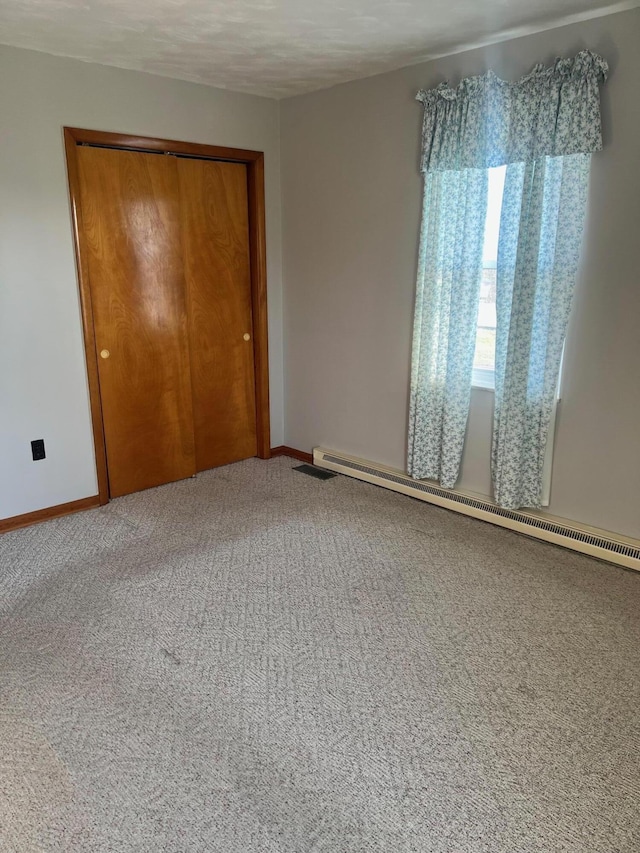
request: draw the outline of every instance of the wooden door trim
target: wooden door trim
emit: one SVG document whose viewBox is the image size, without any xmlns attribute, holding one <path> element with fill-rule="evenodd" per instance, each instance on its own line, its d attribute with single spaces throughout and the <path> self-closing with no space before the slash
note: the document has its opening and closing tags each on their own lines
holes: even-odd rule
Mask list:
<svg viewBox="0 0 640 853">
<path fill-rule="evenodd" d="M 273 447 L 271 449 L 271 456 L 274 457 L 284 456 L 293 458 L 306 463 L 313 464 L 313 454 L 295 449 L 291 447 L 282 445 L 283 446 Z"/>
<path fill-rule="evenodd" d="M 106 450 L 95 338 L 94 322 L 80 196 L 80 184 L 77 154 L 77 146 L 83 143 L 126 150 L 174 154 L 181 156 L 246 163 L 249 213 L 249 234 L 251 265 L 251 289 L 255 375 L 257 445 L 258 458 L 268 459 L 271 455 L 270 438 L 266 257 L 265 199 L 264 192 L 264 152 L 90 130 L 68 127 L 64 127 L 64 138 L 73 230 L 74 246 L 80 296 L 82 320 L 100 505 L 109 502 L 109 489 Z"/>
<path fill-rule="evenodd" d="M 256 396 L 256 431 L 258 458 L 269 459 L 271 454 L 270 432 L 268 336 L 266 245 L 264 174 L 264 158 L 262 154 L 248 166 L 249 238 L 251 281 L 251 293 L 254 339 L 254 365 Z"/>
</svg>

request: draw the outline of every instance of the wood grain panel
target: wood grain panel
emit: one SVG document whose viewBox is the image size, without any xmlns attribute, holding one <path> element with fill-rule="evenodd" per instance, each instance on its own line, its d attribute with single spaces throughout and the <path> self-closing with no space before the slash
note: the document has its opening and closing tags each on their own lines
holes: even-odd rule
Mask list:
<svg viewBox="0 0 640 853">
<path fill-rule="evenodd" d="M 64 139 L 69 187 L 75 253 L 83 327 L 83 332 L 88 381 L 97 478 L 100 504 L 105 505 L 109 500 L 109 489 L 104 430 L 102 416 L 102 407 L 99 389 L 99 380 L 91 295 L 87 259 L 88 255 L 82 219 L 81 193 L 76 141 L 70 129 L 64 128 Z"/>
<path fill-rule="evenodd" d="M 247 170 L 245 164 L 189 159 L 178 159 L 186 279 L 189 308 L 189 331 L 196 456 L 196 469 L 200 471 L 257 455 L 255 383 L 247 183 Z"/>
<path fill-rule="evenodd" d="M 90 283 L 108 469 L 110 496 L 114 497 L 187 477 L 195 473 L 195 462 L 187 324 L 180 225 L 180 210 L 176 158 L 129 151 L 82 147 L 77 150 L 80 181 L 84 243 Z M 103 349 L 109 352 L 109 358 L 99 357 Z"/>
</svg>

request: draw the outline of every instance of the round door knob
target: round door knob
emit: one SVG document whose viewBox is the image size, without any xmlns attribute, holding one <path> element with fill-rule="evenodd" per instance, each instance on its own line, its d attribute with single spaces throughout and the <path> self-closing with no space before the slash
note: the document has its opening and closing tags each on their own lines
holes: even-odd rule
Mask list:
<svg viewBox="0 0 640 853">
<path fill-rule="evenodd" d="M 103 349 L 102 351 L 101 349 L 100 356 L 104 359 L 105 359 L 109 358 L 110 354 L 110 351 L 107 349 Z"/>
<path fill-rule="evenodd" d="M 243 337 L 245 341 L 249 341 L 251 336 L 250 335 L 249 333 L 245 333 L 243 336 Z"/>
</svg>

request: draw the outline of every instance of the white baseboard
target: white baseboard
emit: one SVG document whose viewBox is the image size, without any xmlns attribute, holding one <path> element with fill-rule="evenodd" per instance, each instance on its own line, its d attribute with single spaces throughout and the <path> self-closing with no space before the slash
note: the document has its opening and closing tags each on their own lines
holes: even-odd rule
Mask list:
<svg viewBox="0 0 640 853">
<path fill-rule="evenodd" d="M 640 541 L 533 510 L 506 510 L 499 507 L 487 497 L 457 490 L 448 490 L 431 481 L 414 480 L 404 472 L 317 446 L 312 453 L 315 465 L 399 492 L 421 500 L 513 530 L 517 532 L 604 560 L 640 572 Z"/>
</svg>

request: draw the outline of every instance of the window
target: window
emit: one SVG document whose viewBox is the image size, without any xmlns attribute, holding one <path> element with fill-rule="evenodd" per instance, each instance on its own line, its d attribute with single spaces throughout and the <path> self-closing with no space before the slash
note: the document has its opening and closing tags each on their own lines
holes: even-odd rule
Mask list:
<svg viewBox="0 0 640 853">
<path fill-rule="evenodd" d="M 498 239 L 506 166 L 488 169 L 488 199 L 484 238 L 482 279 L 476 333 L 476 344 L 474 358 L 472 382 L 473 386 L 494 389 L 495 346 L 496 336 L 496 284 Z"/>
<path fill-rule="evenodd" d="M 425 176 L 414 326 L 407 467 L 414 479 L 437 479 L 444 488 L 454 488 L 458 481 L 468 422 L 470 384 L 496 389 L 492 438 L 492 470 L 495 502 L 502 508 L 542 507 L 549 497 L 543 466 L 553 445 L 551 426 L 564 340 L 577 273 L 587 204 L 591 153 L 602 149 L 599 88 L 609 67 L 603 58 L 588 50 L 545 69 L 542 65 L 516 83 L 505 82 L 489 71 L 484 77 L 462 80 L 455 89 L 444 85 L 417 93 L 424 106 L 421 164 Z M 496 360 L 498 342 L 502 363 Z M 508 161 L 508 168 L 494 168 Z"/>
</svg>

